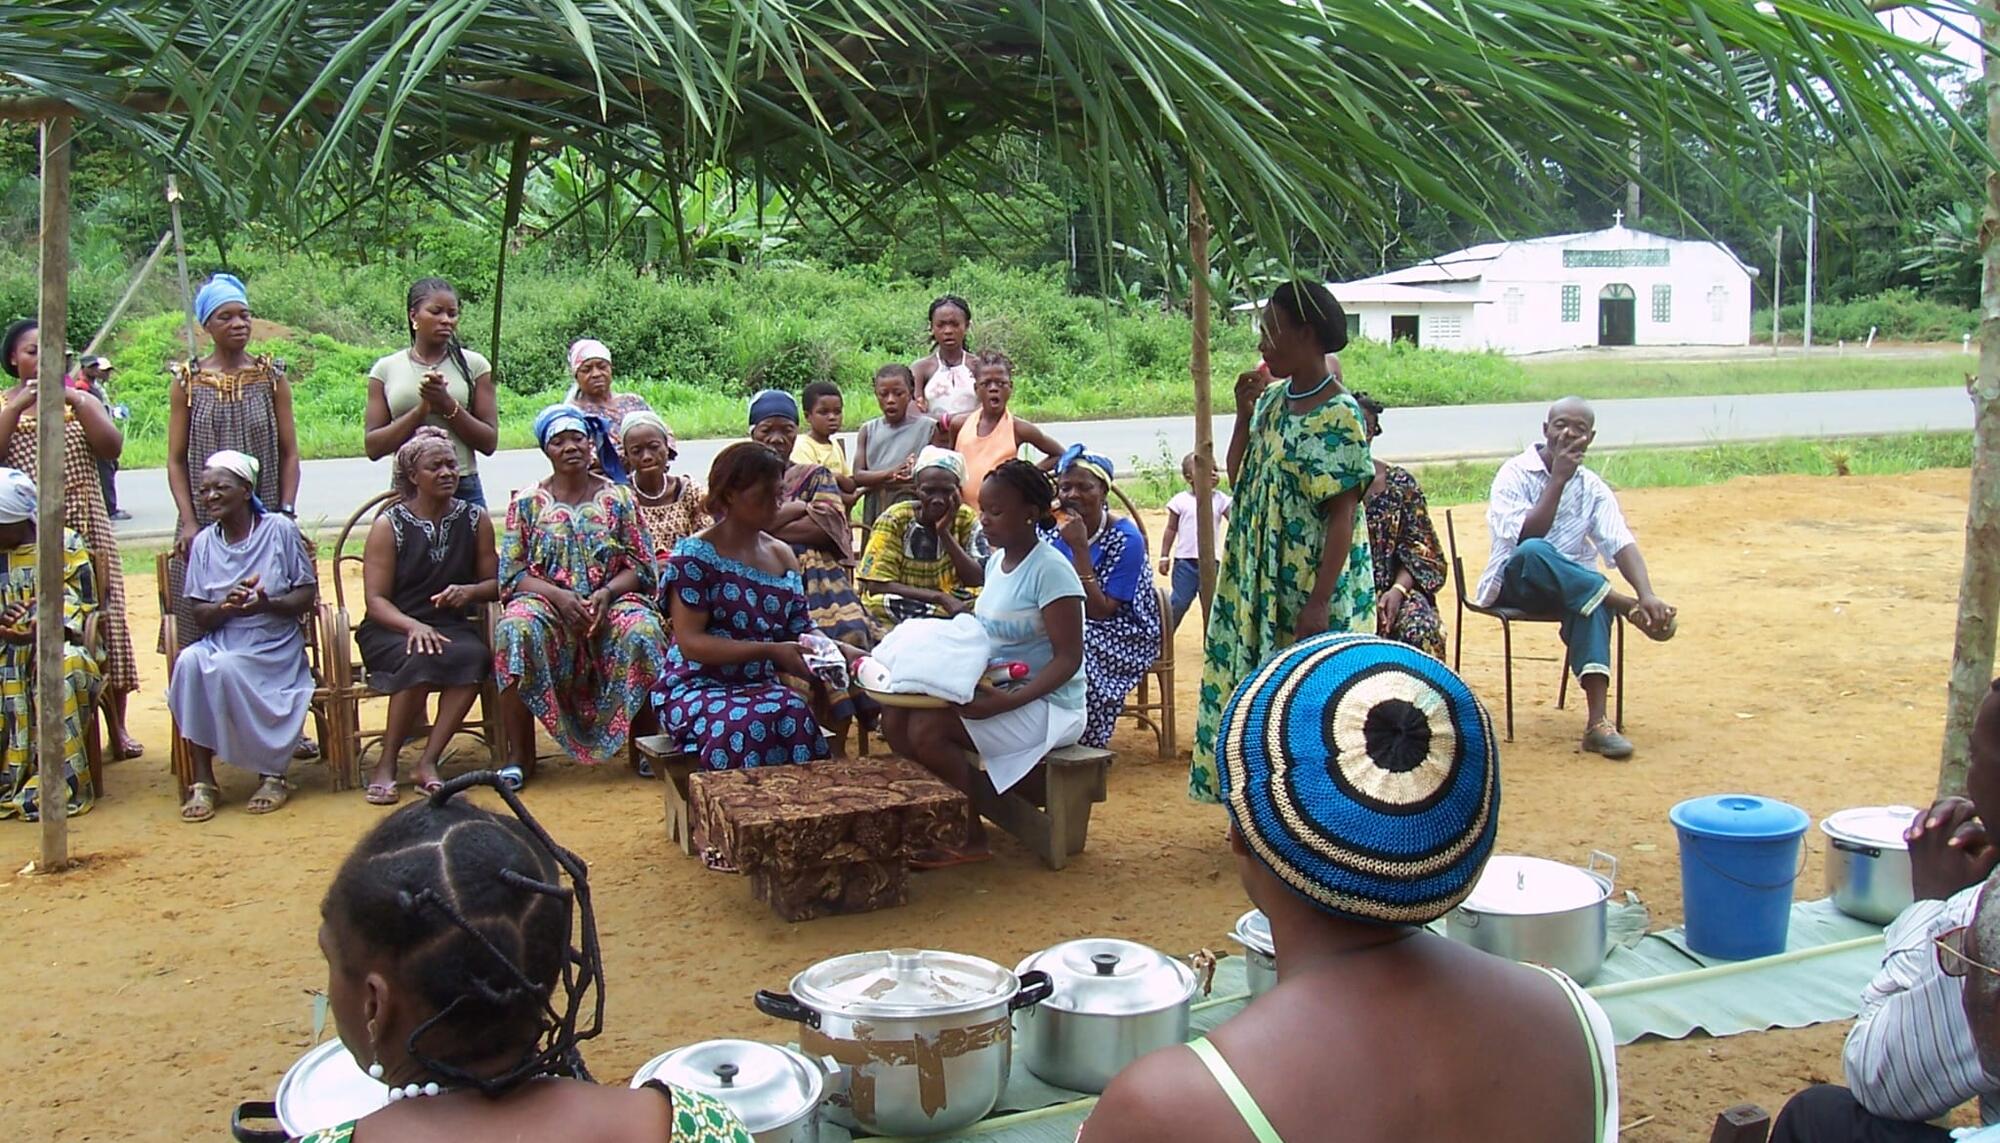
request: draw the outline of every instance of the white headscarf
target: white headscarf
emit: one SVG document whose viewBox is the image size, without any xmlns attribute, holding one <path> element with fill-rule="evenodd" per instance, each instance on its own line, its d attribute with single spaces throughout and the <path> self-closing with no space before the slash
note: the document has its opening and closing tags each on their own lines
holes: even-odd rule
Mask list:
<svg viewBox="0 0 2000 1143">
<path fill-rule="evenodd" d="M 0 524 L 13 524 L 33 520 L 37 511 L 37 494 L 34 481 L 20 470 L 0 467 Z"/>
<path fill-rule="evenodd" d="M 237 450 L 222 450 L 209 455 L 203 467 L 220 469 L 237 476 L 246 482 L 254 492 L 261 472 L 261 463 L 256 457 Z"/>
</svg>

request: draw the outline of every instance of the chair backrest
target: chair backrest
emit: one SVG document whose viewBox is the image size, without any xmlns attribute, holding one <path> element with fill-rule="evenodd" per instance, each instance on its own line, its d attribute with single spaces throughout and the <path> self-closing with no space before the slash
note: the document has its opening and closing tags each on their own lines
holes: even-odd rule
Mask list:
<svg viewBox="0 0 2000 1143">
<path fill-rule="evenodd" d="M 1158 555 L 1152 551 L 1149 531 L 1137 508 L 1123 489 L 1114 483 L 1110 487 L 1128 517 L 1139 530 L 1146 546 L 1149 559 Z"/>
<path fill-rule="evenodd" d="M 347 549 L 351 536 L 365 519 L 371 524 L 382 508 L 395 499 L 394 491 L 383 491 L 369 498 L 350 516 L 338 534 L 333 548 L 332 575 L 336 608 L 346 611 L 343 571 L 346 565 L 351 563 L 357 572 L 361 570 L 364 560 L 363 552 L 348 553 Z"/>
<path fill-rule="evenodd" d="M 1452 510 L 1448 508 L 1444 510 L 1448 548 L 1452 569 L 1455 590 L 1460 598 L 1468 600 L 1472 598 L 1468 592 L 1462 560 L 1459 554 L 1456 544 Z"/>
</svg>

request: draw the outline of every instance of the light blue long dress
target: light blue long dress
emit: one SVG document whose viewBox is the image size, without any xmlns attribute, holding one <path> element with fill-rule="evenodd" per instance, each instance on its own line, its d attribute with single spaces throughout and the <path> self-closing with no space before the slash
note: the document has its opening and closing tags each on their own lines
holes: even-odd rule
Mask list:
<svg viewBox="0 0 2000 1143">
<path fill-rule="evenodd" d="M 307 660 L 303 630 L 296 616 L 271 612 L 229 619 L 180 651 L 166 697 L 178 731 L 189 741 L 213 750 L 218 760 L 268 777 L 285 773 L 306 719 L 314 686 Z M 200 602 L 217 603 L 246 578 L 256 575 L 263 590 L 274 597 L 316 581 L 316 569 L 306 553 L 297 525 L 285 516 L 268 513 L 258 516 L 245 540 L 231 545 L 215 523 L 200 531 L 191 545 L 184 581 L 185 595 Z"/>
</svg>

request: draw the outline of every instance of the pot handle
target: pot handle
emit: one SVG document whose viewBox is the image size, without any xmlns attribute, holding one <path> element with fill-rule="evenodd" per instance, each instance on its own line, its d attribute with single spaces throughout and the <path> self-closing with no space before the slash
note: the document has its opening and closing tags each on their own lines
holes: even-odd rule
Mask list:
<svg viewBox="0 0 2000 1143">
<path fill-rule="evenodd" d="M 1010 1000 L 1008 1005 L 1010 1012 L 1036 1005 L 1050 997 L 1055 989 L 1052 978 L 1047 972 L 1040 970 L 1031 970 L 1020 975 L 1020 989 Z"/>
<path fill-rule="evenodd" d="M 1456 909 L 1454 917 L 1468 929 L 1479 927 L 1483 915 L 1475 911 L 1461 906 Z"/>
<path fill-rule="evenodd" d="M 1607 875 L 1614 887 L 1617 881 L 1618 861 L 1616 857 L 1603 851 L 1593 850 L 1589 855 L 1585 868 L 1587 872 L 1595 872 L 1600 861 L 1609 867 Z"/>
<path fill-rule="evenodd" d="M 288 1143 L 291 1137 L 287 1131 L 254 1128 L 246 1125 L 246 1121 L 278 1121 L 276 1104 L 271 1101 L 254 1101 L 239 1104 L 231 1114 L 230 1128 L 233 1138 L 240 1143 Z"/>
<path fill-rule="evenodd" d="M 1872 859 L 1880 859 L 1884 852 L 1878 847 L 1867 846 L 1851 842 L 1835 837 L 1828 837 L 1828 844 L 1832 849 L 1868 857 Z"/>
<path fill-rule="evenodd" d="M 821 1028 L 821 1016 L 819 1012 L 796 1001 L 790 994 L 760 989 L 753 997 L 753 1001 L 758 1010 L 768 1016 L 782 1020 L 800 1023 L 815 1030 Z"/>
</svg>

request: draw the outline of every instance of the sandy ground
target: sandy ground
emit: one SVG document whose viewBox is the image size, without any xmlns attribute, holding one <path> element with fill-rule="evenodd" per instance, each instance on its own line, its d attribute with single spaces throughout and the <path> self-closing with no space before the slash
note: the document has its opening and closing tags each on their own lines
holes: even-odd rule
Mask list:
<svg viewBox="0 0 2000 1143">
<path fill-rule="evenodd" d="M 1673 644 L 1633 643 L 1626 718 L 1639 755 L 1620 765 L 1575 753 L 1582 714 L 1556 711 L 1553 660 L 1518 664 L 1518 741 L 1506 750 L 1503 849 L 1580 862 L 1594 848 L 1621 859 L 1621 889 L 1636 890 L 1662 925 L 1680 918 L 1679 872 L 1667 808 L 1689 795 L 1743 789 L 1786 799 L 1818 816 L 1853 804 L 1926 803 L 1932 790 L 1961 545 L 1966 473 L 1939 470 L 1900 478 L 1753 478 L 1711 488 L 1633 492 L 1624 501 L 1664 595 L 1681 607 L 1681 633 Z M 240 811 L 252 781 L 226 773 L 224 811 L 203 828 L 179 823 L 167 768 L 162 662 L 142 653 L 145 690 L 132 705 L 150 756 L 109 770 L 110 797 L 72 826 L 84 869 L 54 879 L 0 874 L 10 1001 L 0 1012 L 0 1040 L 14 1045 L 12 1081 L 0 1089 L 0 1139 L 179 1140 L 222 1137 L 233 1104 L 267 1095 L 311 1039 L 312 994 L 326 979 L 315 941 L 317 902 L 347 846 L 382 813 L 354 792 L 333 796 L 319 766 L 300 767 L 301 791 L 281 814 L 257 819 Z M 1221 814 L 1184 799 L 1184 763 L 1156 761 L 1152 738 L 1128 729 L 1087 850 L 1063 872 L 1049 872 L 1003 837 L 996 862 L 920 876 L 905 909 L 788 925 L 751 900 L 743 880 L 708 873 L 667 844 L 659 788 L 618 769 L 545 766 L 530 801 L 558 838 L 590 859 L 609 976 L 607 1031 L 587 1052 L 599 1078 L 620 1082 L 657 1051 L 721 1034 L 781 1039 L 788 1029 L 755 1013 L 749 995 L 830 954 L 909 944 L 975 953 L 1006 963 L 1057 941 L 1090 934 L 1122 935 L 1176 951 L 1229 948 L 1224 935 L 1246 905 L 1224 846 Z M 1621 1051 L 1623 1115 L 1638 1142 L 1704 1138 L 1717 1110 L 1747 1098 L 1772 1109 L 1807 1081 L 1838 1077 L 1842 1025 L 1794 1031 L 1635 1045 Z M 1474 617 L 1464 671 L 1501 714 L 1498 629 Z M 1191 735 L 1198 627 L 1187 623 L 1178 642 L 1184 743 Z M 38 851 L 35 827 L 0 822 L 0 870 L 20 870 Z M 149 648 L 155 612 L 151 577 L 133 577 L 134 629 Z M 1458 512 L 1459 537 L 1475 575 L 1486 550 L 1480 511 Z M 1544 628 L 1525 639 L 1529 653 L 1550 654 L 1555 635 Z M 1802 884 L 1818 896 L 1822 873 L 1816 844 Z M 468 740 L 453 770 L 483 756 Z"/>
</svg>

